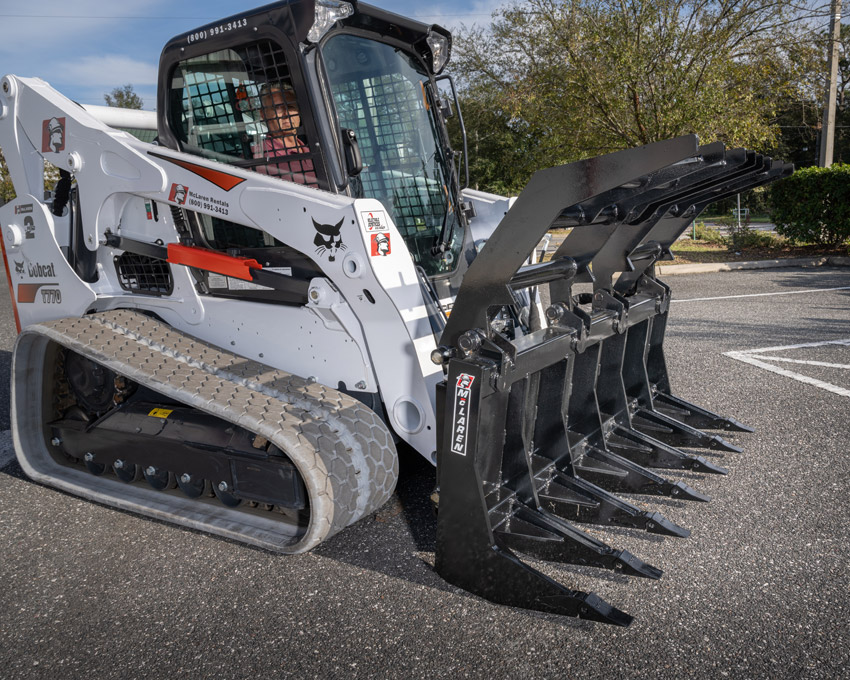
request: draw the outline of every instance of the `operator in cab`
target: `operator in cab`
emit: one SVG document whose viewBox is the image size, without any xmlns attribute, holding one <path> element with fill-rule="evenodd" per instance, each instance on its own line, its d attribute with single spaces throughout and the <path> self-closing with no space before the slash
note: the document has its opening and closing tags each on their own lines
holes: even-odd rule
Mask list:
<svg viewBox="0 0 850 680">
<path fill-rule="evenodd" d="M 264 159 L 266 163 L 255 168 L 256 172 L 307 185 L 317 185 L 317 180 L 309 148 L 298 136 L 298 129 L 301 124 L 300 112 L 294 90 L 279 83 L 269 83 L 261 93 L 261 118 L 267 128 L 267 132 L 261 143 L 253 146 L 254 159 Z"/>
</svg>

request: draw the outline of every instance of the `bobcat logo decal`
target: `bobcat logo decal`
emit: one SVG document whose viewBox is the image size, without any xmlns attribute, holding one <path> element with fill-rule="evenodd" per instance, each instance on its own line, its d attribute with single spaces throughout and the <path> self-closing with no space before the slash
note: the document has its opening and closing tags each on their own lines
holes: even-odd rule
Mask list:
<svg viewBox="0 0 850 680">
<path fill-rule="evenodd" d="M 316 251 L 320 256 L 327 252 L 329 261 L 334 262 L 339 251 L 347 249 L 346 245 L 342 241 L 340 233 L 344 218 L 335 225 L 318 224 L 313 218 L 313 225 L 317 232 L 313 244 L 317 246 Z"/>
<path fill-rule="evenodd" d="M 25 272 L 25 262 L 21 261 L 23 262 L 14 261 L 16 272 L 18 274 L 24 274 Z"/>
</svg>

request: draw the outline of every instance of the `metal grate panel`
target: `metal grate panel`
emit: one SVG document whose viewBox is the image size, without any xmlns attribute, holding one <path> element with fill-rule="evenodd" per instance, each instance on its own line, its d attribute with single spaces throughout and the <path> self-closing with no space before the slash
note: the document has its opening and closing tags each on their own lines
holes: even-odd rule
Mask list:
<svg viewBox="0 0 850 680">
<path fill-rule="evenodd" d="M 173 291 L 173 279 L 169 264 L 163 260 L 126 252 L 114 258 L 117 275 L 122 289 L 129 292 L 151 295 L 170 295 Z"/>
<path fill-rule="evenodd" d="M 445 196 L 432 185 L 438 178 L 422 178 L 423 166 L 418 147 L 424 109 L 424 93 L 399 74 L 388 74 L 361 81 L 334 84 L 333 90 L 341 125 L 355 130 L 364 166 L 359 178 L 362 183 L 362 195 L 380 198 L 391 211 L 394 221 L 405 238 L 414 236 L 421 231 L 440 228 L 445 214 Z"/>
<path fill-rule="evenodd" d="M 236 49 L 222 50 L 181 62 L 171 84 L 172 96 L 175 103 L 174 125 L 188 151 L 249 167 L 264 174 L 308 185 L 318 186 L 314 160 L 301 125 L 300 108 L 294 92 L 290 73 L 283 50 L 268 40 Z"/>
</svg>

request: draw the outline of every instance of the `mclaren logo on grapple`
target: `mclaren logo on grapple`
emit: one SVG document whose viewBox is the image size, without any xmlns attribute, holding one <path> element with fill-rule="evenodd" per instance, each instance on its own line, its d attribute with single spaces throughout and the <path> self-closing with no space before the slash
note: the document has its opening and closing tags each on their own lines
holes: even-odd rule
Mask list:
<svg viewBox="0 0 850 680">
<path fill-rule="evenodd" d="M 316 251 L 320 256 L 327 252 L 329 262 L 335 261 L 337 253 L 341 250 L 347 249 L 341 238 L 340 232 L 344 218 L 334 225 L 320 224 L 313 219 L 312 221 L 317 233 L 314 239 L 314 245 L 317 246 Z"/>
<path fill-rule="evenodd" d="M 458 376 L 455 391 L 454 418 L 453 419 L 451 452 L 464 456 L 466 455 L 468 431 L 469 405 L 472 385 L 475 378 L 467 374 L 463 373 Z"/>
</svg>

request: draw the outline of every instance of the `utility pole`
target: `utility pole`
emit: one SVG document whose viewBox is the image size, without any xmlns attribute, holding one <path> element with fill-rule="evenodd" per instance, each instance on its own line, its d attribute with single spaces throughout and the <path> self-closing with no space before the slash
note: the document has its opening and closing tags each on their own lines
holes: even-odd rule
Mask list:
<svg viewBox="0 0 850 680">
<path fill-rule="evenodd" d="M 823 116 L 823 126 L 821 138 L 819 162 L 819 167 L 831 167 L 833 160 L 835 121 L 837 109 L 837 72 L 839 56 L 839 45 L 841 25 L 841 0 L 831 0 L 831 13 L 832 17 L 830 33 L 830 41 L 828 61 L 829 79 L 826 103 Z"/>
</svg>

